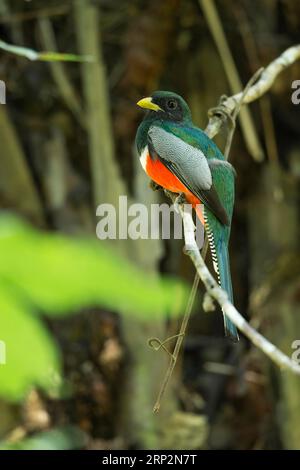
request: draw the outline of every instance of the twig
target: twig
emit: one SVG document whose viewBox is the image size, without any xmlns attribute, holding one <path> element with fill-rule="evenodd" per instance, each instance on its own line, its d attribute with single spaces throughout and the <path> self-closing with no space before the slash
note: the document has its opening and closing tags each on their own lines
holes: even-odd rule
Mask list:
<svg viewBox="0 0 300 470">
<path fill-rule="evenodd" d="M 281 72 L 297 61 L 300 57 L 300 45 L 296 45 L 289 48 L 267 66 L 262 73 L 260 78 L 248 91 L 243 100 L 243 104 L 248 104 L 258 99 L 270 89 L 276 78 Z M 209 122 L 205 131 L 211 139 L 219 132 L 223 122 L 222 116 L 216 114 L 210 117 Z M 242 96 L 243 92 L 240 92 L 226 99 L 222 104 L 228 115 L 231 115 L 240 100 Z"/>
<path fill-rule="evenodd" d="M 38 52 L 33 49 L 21 46 L 12 45 L 0 39 L 0 48 L 8 52 L 28 59 L 32 61 L 57 61 L 80 62 L 93 62 L 93 57 L 87 55 L 83 56 L 75 55 L 77 54 L 61 53 L 50 51 Z"/>
<path fill-rule="evenodd" d="M 232 140 L 236 125 L 236 120 L 239 112 L 243 103 L 245 97 L 247 93 L 250 88 L 256 81 L 262 73 L 264 68 L 260 68 L 251 78 L 248 82 L 243 92 L 240 100 L 237 104 L 234 110 L 231 120 L 232 125 L 228 135 L 224 152 L 224 156 L 226 160 L 228 160 L 230 148 L 231 148 Z"/>
<path fill-rule="evenodd" d="M 209 271 L 199 251 L 195 238 L 192 243 L 190 234 L 194 231 L 194 225 L 191 214 L 181 206 L 180 209 L 183 221 L 186 248 L 185 249 L 186 253 L 191 259 L 201 280 L 210 296 L 215 299 L 227 316 L 244 335 L 255 345 L 261 350 L 278 366 L 283 369 L 287 369 L 300 376 L 300 367 L 296 362 L 291 359 L 252 327 L 237 310 L 229 300 L 227 294 L 217 283 Z"/>
<path fill-rule="evenodd" d="M 170 354 L 170 363 L 163 380 L 161 386 L 156 402 L 153 408 L 153 412 L 156 413 L 159 411 L 162 398 L 167 387 L 171 377 L 176 364 L 183 340 L 185 335 L 191 312 L 198 286 L 199 282 L 199 277 L 196 273 L 188 301 L 185 313 L 181 325 L 180 330 L 178 335 L 176 335 L 177 338 L 174 349 L 173 354 Z M 160 347 L 164 345 L 165 341 L 162 343 L 160 343 Z"/>
<path fill-rule="evenodd" d="M 181 325 L 179 333 L 163 342 L 163 343 L 158 340 L 159 348 L 163 347 L 165 350 L 171 357 L 170 363 L 165 375 L 155 404 L 153 408 L 153 412 L 156 413 L 159 411 L 161 403 L 162 398 L 165 392 L 177 362 L 182 343 L 186 334 L 186 332 L 193 306 L 200 279 L 198 273 L 196 272 L 187 305 Z M 172 355 L 164 346 L 165 342 L 176 337 L 177 337 L 173 353 Z M 201 252 L 204 260 L 207 254 L 209 244 L 206 236 Z"/>
<path fill-rule="evenodd" d="M 198 273 L 196 272 L 188 301 L 181 325 L 179 333 L 176 335 L 168 338 L 162 342 L 157 338 L 152 338 L 149 340 L 149 344 L 153 349 L 158 350 L 162 347 L 170 356 L 170 362 L 162 382 L 158 395 L 157 399 L 153 408 L 153 412 L 156 413 L 160 410 L 161 401 L 166 390 L 172 375 L 177 362 L 179 353 L 184 339 L 192 310 L 196 294 L 199 284 L 200 279 Z M 172 355 L 169 351 L 165 346 L 165 343 L 174 338 L 177 338 L 174 349 Z M 202 249 L 202 254 L 204 260 L 207 254 L 209 244 L 206 236 L 204 242 Z M 168 196 L 174 201 L 174 195 L 173 195 L 167 191 L 165 191 Z M 159 347 L 154 347 L 153 340 L 158 346 Z"/>
</svg>

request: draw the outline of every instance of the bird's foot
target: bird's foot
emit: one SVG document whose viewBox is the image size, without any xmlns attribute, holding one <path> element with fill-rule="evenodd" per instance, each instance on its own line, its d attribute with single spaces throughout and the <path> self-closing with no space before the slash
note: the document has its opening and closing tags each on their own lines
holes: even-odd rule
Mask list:
<svg viewBox="0 0 300 470">
<path fill-rule="evenodd" d="M 158 184 L 151 180 L 149 184 L 149 187 L 154 191 L 162 190 L 163 188 L 159 185 Z"/>
<path fill-rule="evenodd" d="M 174 207 L 177 213 L 180 213 L 179 206 L 180 206 L 184 205 L 187 201 L 186 202 L 186 197 L 184 193 L 180 193 L 176 198 L 174 201 Z"/>
</svg>

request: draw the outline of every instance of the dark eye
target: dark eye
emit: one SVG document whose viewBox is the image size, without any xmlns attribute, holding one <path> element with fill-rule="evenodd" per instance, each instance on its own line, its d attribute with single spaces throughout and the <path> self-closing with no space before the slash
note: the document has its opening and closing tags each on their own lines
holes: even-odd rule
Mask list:
<svg viewBox="0 0 300 470">
<path fill-rule="evenodd" d="M 171 111 L 175 110 L 177 108 L 177 104 L 178 105 L 176 100 L 174 99 L 170 99 L 169 101 L 168 99 L 166 106 L 167 104 L 167 109 Z"/>
</svg>

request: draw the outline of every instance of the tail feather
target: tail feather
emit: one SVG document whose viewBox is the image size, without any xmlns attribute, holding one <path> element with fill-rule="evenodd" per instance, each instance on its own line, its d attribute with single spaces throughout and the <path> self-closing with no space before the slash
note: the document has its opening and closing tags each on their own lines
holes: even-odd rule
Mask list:
<svg viewBox="0 0 300 470">
<path fill-rule="evenodd" d="M 228 250 L 226 243 L 222 241 L 218 247 L 217 252 L 220 285 L 227 293 L 230 301 L 233 302 L 233 292 L 232 288 L 230 268 Z M 223 313 L 224 319 L 224 323 L 225 335 L 231 339 L 236 342 L 240 339 L 236 327 L 227 316 Z"/>
</svg>

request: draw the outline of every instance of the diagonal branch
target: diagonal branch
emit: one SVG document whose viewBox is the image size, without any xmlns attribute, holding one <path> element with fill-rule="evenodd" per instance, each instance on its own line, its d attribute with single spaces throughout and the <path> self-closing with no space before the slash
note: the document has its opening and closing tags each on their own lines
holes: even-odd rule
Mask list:
<svg viewBox="0 0 300 470">
<path fill-rule="evenodd" d="M 262 73 L 260 78 L 247 92 L 243 99 L 243 104 L 247 104 L 256 100 L 266 93 L 271 87 L 279 74 L 299 59 L 300 59 L 300 44 L 298 44 L 289 48 L 267 66 Z M 223 123 L 224 118 L 218 112 L 210 117 L 209 122 L 205 131 L 211 139 L 218 133 Z M 242 98 L 243 91 L 228 98 L 222 102 L 222 107 L 227 115 L 231 115 L 234 111 L 235 108 Z"/>
<path fill-rule="evenodd" d="M 185 241 L 185 252 L 191 259 L 199 276 L 203 283 L 208 293 L 221 307 L 228 317 L 245 336 L 256 346 L 262 351 L 278 366 L 283 369 L 287 369 L 300 376 L 300 366 L 254 329 L 243 317 L 229 300 L 226 292 L 221 289 L 209 271 L 201 255 L 196 242 L 194 234 L 195 229 L 191 213 L 185 210 L 183 206 L 180 206 L 180 211 L 183 221 Z"/>
</svg>

